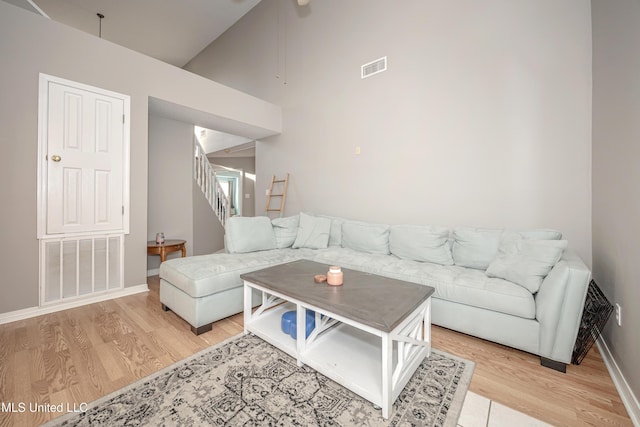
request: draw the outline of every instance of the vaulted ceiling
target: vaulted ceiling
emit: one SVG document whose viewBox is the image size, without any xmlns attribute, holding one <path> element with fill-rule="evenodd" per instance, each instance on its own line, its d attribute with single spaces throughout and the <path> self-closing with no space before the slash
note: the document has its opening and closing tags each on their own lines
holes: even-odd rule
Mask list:
<svg viewBox="0 0 640 427">
<path fill-rule="evenodd" d="M 34 4 L 53 20 L 79 29 L 168 63 L 182 67 L 262 0 L 76 0 L 10 0 L 14 4 L 18 1 Z M 101 20 L 98 13 L 104 16 Z"/>
<path fill-rule="evenodd" d="M 13 4 L 61 23 L 78 29 L 181 68 L 262 0 L 4 0 Z M 228 157 L 255 156 L 255 142 L 251 139 L 203 128 L 197 135 L 206 152 Z M 189 122 L 193 117 L 175 111 L 175 107 L 157 100 L 150 100 L 150 112 L 162 116 L 176 118 Z M 305 0 L 298 0 L 298 5 L 306 5 Z"/>
</svg>

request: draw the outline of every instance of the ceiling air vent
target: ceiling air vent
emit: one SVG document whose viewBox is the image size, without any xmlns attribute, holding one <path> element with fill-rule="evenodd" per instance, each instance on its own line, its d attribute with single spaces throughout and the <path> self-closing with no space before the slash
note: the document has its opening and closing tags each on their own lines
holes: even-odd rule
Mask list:
<svg viewBox="0 0 640 427">
<path fill-rule="evenodd" d="M 382 72 L 387 70 L 387 58 L 386 56 L 361 66 L 361 78 L 363 79 Z"/>
</svg>

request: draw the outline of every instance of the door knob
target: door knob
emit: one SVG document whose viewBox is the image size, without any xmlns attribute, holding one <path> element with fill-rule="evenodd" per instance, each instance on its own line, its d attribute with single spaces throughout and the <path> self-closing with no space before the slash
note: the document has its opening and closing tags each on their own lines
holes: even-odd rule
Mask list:
<svg viewBox="0 0 640 427">
<path fill-rule="evenodd" d="M 58 155 L 53 155 L 51 158 L 51 160 L 55 162 L 59 162 L 61 161 L 61 157 Z"/>
</svg>

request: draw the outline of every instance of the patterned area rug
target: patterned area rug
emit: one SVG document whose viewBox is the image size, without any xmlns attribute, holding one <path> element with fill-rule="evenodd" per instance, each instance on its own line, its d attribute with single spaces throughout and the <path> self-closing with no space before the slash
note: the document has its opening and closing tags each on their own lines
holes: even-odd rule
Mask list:
<svg viewBox="0 0 640 427">
<path fill-rule="evenodd" d="M 142 425 L 223 426 L 455 426 L 458 419 L 474 367 L 472 362 L 435 350 L 422 363 L 394 404 L 393 411 L 388 421 L 383 419 L 379 408 L 306 366 L 300 368 L 292 357 L 253 335 L 241 335 L 203 351 L 90 404 L 86 413 L 65 415 L 50 422 L 47 426 L 138 426 Z"/>
</svg>

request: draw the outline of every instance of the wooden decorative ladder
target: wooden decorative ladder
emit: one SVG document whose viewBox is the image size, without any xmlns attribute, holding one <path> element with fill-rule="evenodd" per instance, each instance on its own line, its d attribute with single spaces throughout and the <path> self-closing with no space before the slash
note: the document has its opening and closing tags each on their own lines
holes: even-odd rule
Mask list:
<svg viewBox="0 0 640 427">
<path fill-rule="evenodd" d="M 278 212 L 281 218 L 283 216 L 289 179 L 289 175 L 287 172 L 285 179 L 277 179 L 275 175 L 273 175 L 270 187 L 267 198 L 265 209 L 265 215 L 268 216 L 273 212 Z M 272 207 L 272 198 L 280 198 L 279 208 Z M 274 189 L 277 185 L 279 191 L 281 189 L 281 193 L 274 193 Z"/>
</svg>

